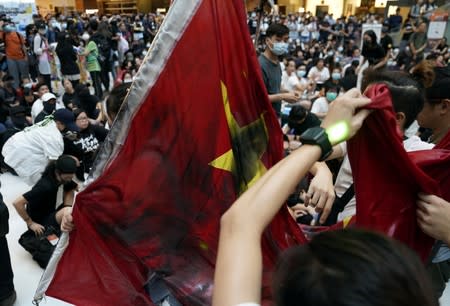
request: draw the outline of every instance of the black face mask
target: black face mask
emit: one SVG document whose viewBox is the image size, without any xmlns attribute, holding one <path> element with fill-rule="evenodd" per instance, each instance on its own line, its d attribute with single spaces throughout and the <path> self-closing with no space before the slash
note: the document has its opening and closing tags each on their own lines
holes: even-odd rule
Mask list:
<svg viewBox="0 0 450 306">
<path fill-rule="evenodd" d="M 48 114 L 52 114 L 55 110 L 55 105 L 56 107 L 55 103 L 43 102 L 44 111 Z"/>
</svg>

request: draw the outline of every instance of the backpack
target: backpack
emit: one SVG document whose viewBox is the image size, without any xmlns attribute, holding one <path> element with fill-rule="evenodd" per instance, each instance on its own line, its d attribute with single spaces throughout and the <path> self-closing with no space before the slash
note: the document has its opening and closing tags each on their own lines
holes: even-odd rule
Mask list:
<svg viewBox="0 0 450 306">
<path fill-rule="evenodd" d="M 100 64 L 101 64 L 110 59 L 111 51 L 112 47 L 108 40 L 105 36 L 98 34 L 92 37 L 92 38 L 96 44 L 99 52 L 98 53 L 97 58 Z"/>
<path fill-rule="evenodd" d="M 33 260 L 37 262 L 41 268 L 46 268 L 56 246 L 50 242 L 60 233 L 52 227 L 50 226 L 45 229 L 43 236 L 36 236 L 33 231 L 29 230 L 22 234 L 19 240 L 19 244 L 32 255 Z"/>
</svg>

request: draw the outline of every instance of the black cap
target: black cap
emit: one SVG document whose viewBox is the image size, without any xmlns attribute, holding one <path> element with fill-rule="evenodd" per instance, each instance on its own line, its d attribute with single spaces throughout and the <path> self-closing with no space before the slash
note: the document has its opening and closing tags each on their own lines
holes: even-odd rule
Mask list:
<svg viewBox="0 0 450 306">
<path fill-rule="evenodd" d="M 69 174 L 76 173 L 77 169 L 77 163 L 73 157 L 66 155 L 62 155 L 57 159 L 56 164 L 56 169 L 60 171 L 61 173 L 65 174 Z"/>
<path fill-rule="evenodd" d="M 54 120 L 60 122 L 64 124 L 68 130 L 76 132 L 80 131 L 79 130 L 78 126 L 76 125 L 75 118 L 73 112 L 67 109 L 63 108 L 64 109 L 59 109 L 54 112 Z"/>
</svg>

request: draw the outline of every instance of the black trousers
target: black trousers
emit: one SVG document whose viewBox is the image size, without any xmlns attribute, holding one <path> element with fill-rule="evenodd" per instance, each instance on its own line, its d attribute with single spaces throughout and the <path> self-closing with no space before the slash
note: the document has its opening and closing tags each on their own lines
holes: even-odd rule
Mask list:
<svg viewBox="0 0 450 306">
<path fill-rule="evenodd" d="M 101 72 L 99 71 L 91 71 L 90 74 L 93 84 L 94 89 L 95 91 L 95 95 L 100 99 L 102 99 L 103 93 L 101 81 Z"/>
<path fill-rule="evenodd" d="M 11 295 L 14 289 L 13 278 L 13 273 L 11 265 L 11 261 L 9 251 L 8 244 L 5 236 L 0 238 L 0 300 L 4 299 Z"/>
<path fill-rule="evenodd" d="M 105 89 L 105 91 L 109 91 L 110 85 L 110 79 L 109 75 L 110 69 L 111 64 L 110 61 L 103 61 L 101 65 L 101 73 L 100 78 L 101 76 L 101 81 Z"/>
</svg>

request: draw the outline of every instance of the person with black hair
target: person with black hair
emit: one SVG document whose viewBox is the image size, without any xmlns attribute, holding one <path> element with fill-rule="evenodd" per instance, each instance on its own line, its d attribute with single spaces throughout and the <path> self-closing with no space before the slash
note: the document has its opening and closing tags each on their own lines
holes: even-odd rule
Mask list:
<svg viewBox="0 0 450 306">
<path fill-rule="evenodd" d="M 74 47 L 72 38 L 68 32 L 62 32 L 58 34 L 58 43 L 55 51 L 60 61 L 61 67 L 61 72 L 64 78 L 69 80 L 72 82 L 72 86 L 75 87 L 79 83 L 80 79 L 80 70 L 77 62 L 78 58 L 77 53 Z"/>
<path fill-rule="evenodd" d="M 415 75 L 410 75 L 404 72 L 380 71 L 372 69 L 366 70 L 362 83 L 362 89 L 365 90 L 372 84 L 377 83 L 383 83 L 387 85 L 390 91 L 392 98 L 393 108 L 396 113 L 397 123 L 400 131 L 405 132 L 416 119 L 423 107 L 425 100 L 425 87 L 430 85 L 430 80 L 434 76 L 427 73 L 432 72 L 432 67 L 426 66 L 421 71 L 417 70 Z M 335 184 L 335 188 L 338 199 L 343 197 L 349 189 L 353 190 L 353 178 L 349 158 L 345 153 L 346 147 L 342 146 L 334 151 L 332 158 L 345 157 L 338 174 Z M 355 215 L 356 211 L 356 200 L 354 196 L 354 191 L 350 191 L 352 196 L 348 197 L 347 203 L 339 203 L 344 206 L 339 208 L 334 207 L 334 211 L 337 213 L 336 209 L 340 210 L 336 220 L 340 221 L 347 217 Z M 434 146 L 420 140 L 419 136 L 413 136 L 409 138 L 405 138 L 403 144 L 406 151 L 430 150 Z M 335 223 L 334 219 L 331 223 Z"/>
<path fill-rule="evenodd" d="M 312 113 L 300 105 L 294 105 L 289 113 L 287 127 L 284 127 L 283 130 L 286 134 L 291 134 L 297 136 L 299 136 L 308 129 L 312 127 L 320 126 L 321 122 L 316 115 Z"/>
<path fill-rule="evenodd" d="M 321 91 L 323 95 L 315 100 L 312 105 L 311 112 L 315 114 L 318 118 L 323 119 L 326 115 L 328 111 L 329 107 L 329 104 L 335 100 L 338 96 L 340 91 L 340 87 L 335 85 L 333 82 L 326 82 Z"/>
<path fill-rule="evenodd" d="M 262 72 L 263 80 L 269 95 L 269 99 L 278 117 L 281 116 L 281 101 L 283 100 L 289 103 L 294 103 L 298 101 L 299 97 L 299 93 L 287 92 L 281 92 L 282 71 L 280 66 L 279 57 L 286 54 L 288 51 L 288 46 L 287 42 L 289 37 L 289 29 L 283 25 L 274 23 L 269 26 L 266 32 L 266 50 L 258 57 Z"/>
<path fill-rule="evenodd" d="M 78 108 L 73 111 L 76 124 L 79 129 L 76 139 L 65 139 L 65 143 L 64 154 L 73 155 L 79 160 L 80 164 L 76 173 L 77 177 L 80 181 L 84 181 L 84 175 L 89 172 L 92 166 L 98 150 L 108 134 L 108 130 L 101 125 L 91 124 L 89 118 L 84 110 L 80 108 Z"/>
<path fill-rule="evenodd" d="M 51 91 L 51 72 L 50 59 L 51 55 L 49 51 L 50 47 L 49 43 L 46 36 L 47 32 L 47 28 L 45 23 L 41 23 L 37 26 L 38 32 L 34 37 L 33 46 L 34 50 L 33 51 L 36 55 L 38 59 L 38 67 L 39 77 L 41 78 L 41 82 L 45 83 Z"/>
<path fill-rule="evenodd" d="M 72 180 L 76 171 L 78 161 L 72 156 L 66 155 L 62 155 L 55 161 L 50 163 L 45 170 L 38 182 L 33 186 L 31 190 L 23 194 L 13 201 L 13 205 L 20 216 L 26 223 L 28 228 L 37 235 L 42 235 L 46 227 L 51 226 L 57 229 L 61 221 L 63 213 L 62 207 L 71 207 L 73 204 L 75 192 L 78 186 Z M 63 203 L 57 207 L 57 197 L 58 189 L 62 184 L 64 188 Z"/>
<path fill-rule="evenodd" d="M 432 292 L 430 283 L 424 276 L 424 269 L 419 259 L 411 250 L 387 237 L 378 234 L 354 230 L 320 233 L 308 244 L 288 249 L 276 269 L 273 285 L 273 295 L 277 306 L 303 305 L 308 306 L 356 305 L 411 306 L 437 306 L 438 302 Z M 219 243 L 214 280 L 213 306 L 246 305 L 261 305 L 261 285 L 263 277 L 263 257 L 261 246 L 261 237 L 265 229 L 283 205 L 299 180 L 303 177 L 314 162 L 328 154 L 330 147 L 316 143 L 311 145 L 305 144 L 273 167 L 259 180 L 235 201 L 221 218 Z M 325 130 L 332 128 L 337 122 L 347 122 L 351 128 L 348 138 L 352 137 L 369 114 L 368 110 L 355 111 L 370 103 L 370 99 L 364 98 L 358 90 L 354 89 L 340 97 L 338 103 L 333 104 L 328 115 L 322 125 Z M 338 141 L 329 143 L 334 146 Z"/>
<path fill-rule="evenodd" d="M 132 83 L 124 83 L 113 88 L 108 97 L 105 104 L 106 109 L 107 123 L 111 127 L 121 107 L 125 100 L 125 99 L 129 92 Z"/>
<path fill-rule="evenodd" d="M 311 80 L 316 84 L 318 90 L 322 89 L 324 84 L 330 77 L 330 73 L 328 67 L 325 66 L 325 60 L 322 58 L 316 58 L 313 62 L 313 67 L 309 70 L 308 77 Z"/>
<path fill-rule="evenodd" d="M 361 54 L 363 56 L 363 60 L 360 63 L 360 67 L 363 67 L 367 60 L 369 67 L 371 67 L 374 69 L 378 69 L 383 67 L 386 63 L 384 60 L 386 55 L 381 45 L 377 41 L 377 36 L 373 30 L 367 30 L 363 35 L 363 46 Z"/>
</svg>

